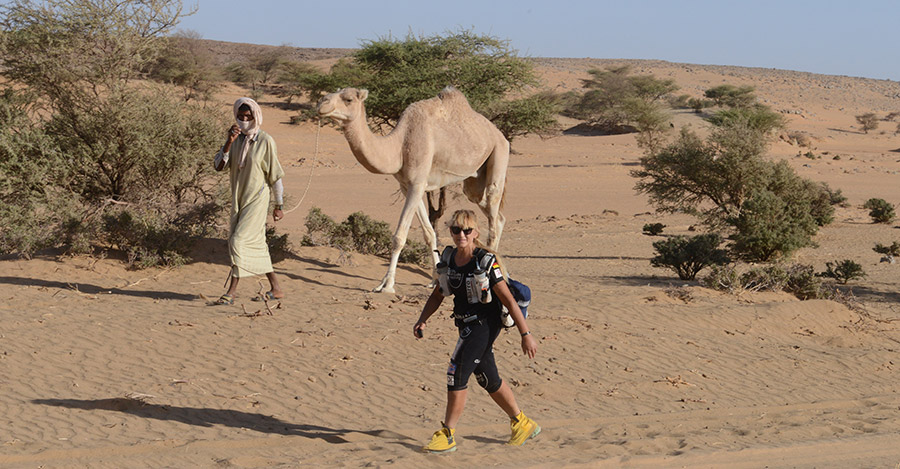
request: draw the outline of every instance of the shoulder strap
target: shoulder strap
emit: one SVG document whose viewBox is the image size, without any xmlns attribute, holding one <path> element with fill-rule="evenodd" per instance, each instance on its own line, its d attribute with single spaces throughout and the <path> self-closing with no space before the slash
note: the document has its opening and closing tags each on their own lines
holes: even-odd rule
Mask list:
<svg viewBox="0 0 900 469">
<path fill-rule="evenodd" d="M 451 258 L 455 249 L 454 247 L 450 246 L 446 246 L 443 251 L 441 255 L 441 262 L 442 262 L 449 266 Z"/>
<path fill-rule="evenodd" d="M 490 269 L 494 261 L 495 256 L 488 251 L 480 248 L 476 249 L 475 255 L 478 256 L 478 264 L 480 269 L 486 271 Z"/>
</svg>

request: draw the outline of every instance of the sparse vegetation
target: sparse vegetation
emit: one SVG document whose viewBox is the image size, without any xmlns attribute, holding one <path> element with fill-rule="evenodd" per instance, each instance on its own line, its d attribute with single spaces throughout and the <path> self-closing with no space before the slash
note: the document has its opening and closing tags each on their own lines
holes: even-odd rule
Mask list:
<svg viewBox="0 0 900 469">
<path fill-rule="evenodd" d="M 883 199 L 877 198 L 870 198 L 864 203 L 863 208 L 870 210 L 869 215 L 872 219 L 874 223 L 885 223 L 883 224 L 891 223 L 895 217 L 895 213 L 894 206 Z"/>
<path fill-rule="evenodd" d="M 863 132 L 867 134 L 869 130 L 874 130 L 878 128 L 878 119 L 875 113 L 870 112 L 855 116 L 856 120 L 860 125 Z"/>
<path fill-rule="evenodd" d="M 717 266 L 713 266 L 709 274 L 700 281 L 706 287 L 721 291 L 727 291 L 735 294 L 745 291 L 783 291 L 792 294 L 802 300 L 834 297 L 835 291 L 824 286 L 821 281 L 815 274 L 812 266 L 801 264 L 793 264 L 787 265 L 775 264 L 752 268 L 740 274 L 737 266 L 732 264 Z"/>
<path fill-rule="evenodd" d="M 374 220 L 360 211 L 350 214 L 346 220 L 339 224 L 316 207 L 312 207 L 308 213 L 305 224 L 308 233 L 303 237 L 301 244 L 305 246 L 317 246 L 322 245 L 334 247 L 346 251 L 350 251 L 385 257 L 390 255 L 392 234 L 386 222 Z M 423 243 L 407 240 L 407 244 L 401 252 L 400 262 L 424 264 L 430 260 L 429 252 Z"/>
<path fill-rule="evenodd" d="M 643 233 L 652 236 L 656 236 L 662 233 L 666 225 L 659 223 L 649 223 L 644 225 L 642 229 Z"/>
<path fill-rule="evenodd" d="M 866 275 L 861 266 L 857 263 L 848 259 L 844 259 L 844 260 L 832 262 L 826 262 L 826 271 L 816 274 L 818 277 L 826 277 L 835 279 L 839 284 L 845 284 L 852 280 L 859 279 L 865 277 Z"/>
<path fill-rule="evenodd" d="M 104 243 L 122 246 L 139 265 L 180 263 L 190 241 L 210 232 L 210 217 L 219 212 L 223 198 L 209 182 L 213 171 L 209 162 L 209 151 L 221 143 L 221 124 L 200 104 L 187 103 L 172 87 L 138 81 L 167 45 L 163 35 L 176 25 L 182 11 L 181 2 L 109 2 L 52 0 L 44 2 L 20 1 L 3 7 L 0 40 L 0 72 L 5 80 L 0 91 L 0 110 L 5 120 L 0 126 L 0 224 L 0 250 L 27 256 L 43 247 L 65 246 L 69 251 L 82 252 Z M 133 232 L 124 237 L 110 220 L 133 225 Z M 175 231 L 188 236 L 171 236 Z"/>
<path fill-rule="evenodd" d="M 681 280 L 693 280 L 703 268 L 712 265 L 726 264 L 729 260 L 726 251 L 718 248 L 723 241 L 721 237 L 714 233 L 708 233 L 691 237 L 679 236 L 652 243 L 658 254 L 650 260 L 653 267 L 664 267 L 673 270 Z"/>
<path fill-rule="evenodd" d="M 872 250 L 877 253 L 882 254 L 887 258 L 890 263 L 894 263 L 894 258 L 900 256 L 900 242 L 895 241 L 890 245 L 883 245 L 880 243 L 876 243 L 876 245 Z"/>
</svg>

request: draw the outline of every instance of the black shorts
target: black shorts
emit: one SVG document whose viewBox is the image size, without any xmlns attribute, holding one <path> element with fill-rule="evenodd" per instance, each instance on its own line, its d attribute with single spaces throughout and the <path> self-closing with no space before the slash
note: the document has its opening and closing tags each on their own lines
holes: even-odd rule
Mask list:
<svg viewBox="0 0 900 469">
<path fill-rule="evenodd" d="M 474 373 L 479 384 L 490 393 L 496 392 L 500 387 L 502 383 L 498 373 L 493 353 L 493 344 L 501 329 L 499 321 L 492 321 L 480 320 L 467 324 L 460 324 L 459 331 L 459 338 L 451 358 L 447 373 L 447 380 L 448 390 L 453 391 L 466 389 L 469 377 Z"/>
</svg>

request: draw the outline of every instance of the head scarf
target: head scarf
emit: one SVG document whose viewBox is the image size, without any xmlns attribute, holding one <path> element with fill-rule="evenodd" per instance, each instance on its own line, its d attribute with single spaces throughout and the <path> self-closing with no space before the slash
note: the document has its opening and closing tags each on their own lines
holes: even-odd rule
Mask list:
<svg viewBox="0 0 900 469">
<path fill-rule="evenodd" d="M 261 110 L 257 102 L 250 98 L 242 97 L 234 102 L 233 111 L 236 122 L 239 110 L 242 105 L 247 104 L 250 108 L 251 114 L 253 118 L 252 124 L 250 128 L 242 132 L 245 136 L 241 150 L 239 162 L 239 168 L 243 168 L 246 156 L 249 150 L 250 142 L 256 139 L 262 123 L 262 117 Z"/>
</svg>

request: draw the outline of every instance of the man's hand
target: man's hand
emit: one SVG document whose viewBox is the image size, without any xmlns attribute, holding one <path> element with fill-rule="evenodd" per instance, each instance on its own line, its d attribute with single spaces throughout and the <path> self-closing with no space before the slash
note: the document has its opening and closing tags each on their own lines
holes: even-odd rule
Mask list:
<svg viewBox="0 0 900 469">
<path fill-rule="evenodd" d="M 283 218 L 284 217 L 284 213 L 282 209 L 276 208 L 273 211 L 273 218 L 275 222 L 276 222 Z"/>
</svg>

